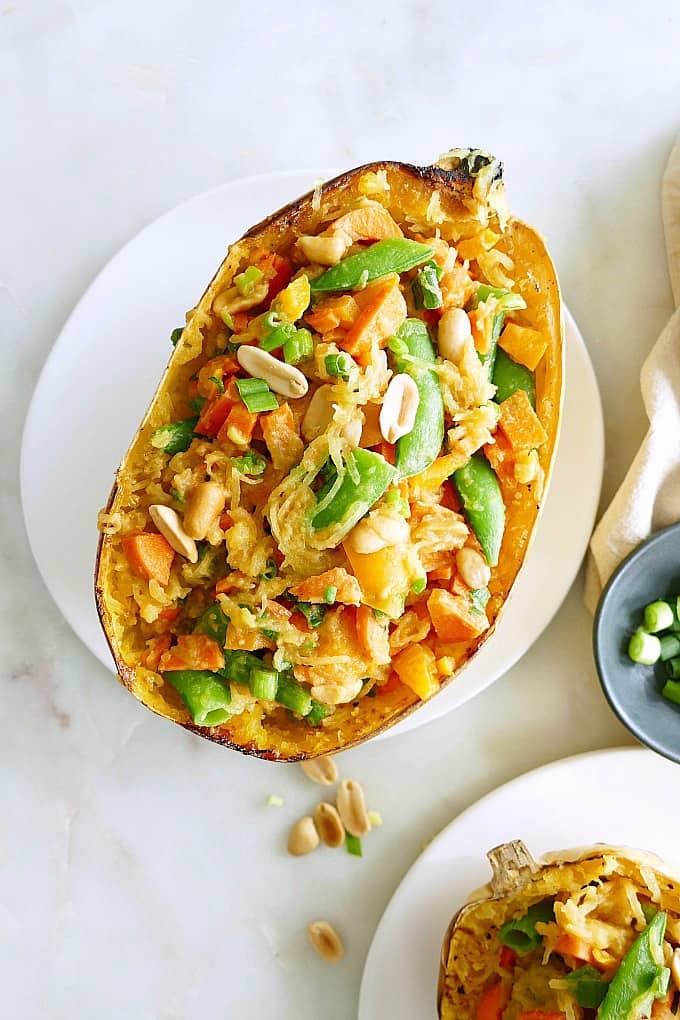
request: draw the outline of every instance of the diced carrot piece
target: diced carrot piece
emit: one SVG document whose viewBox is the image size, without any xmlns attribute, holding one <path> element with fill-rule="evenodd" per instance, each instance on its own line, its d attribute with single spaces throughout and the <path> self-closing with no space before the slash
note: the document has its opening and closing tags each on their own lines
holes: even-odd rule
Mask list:
<svg viewBox="0 0 680 1020">
<path fill-rule="evenodd" d="M 197 387 L 197 393 L 210 399 L 214 398 L 222 392 L 219 386 L 212 380 L 219 379 L 221 383 L 224 378 L 238 371 L 239 367 L 237 360 L 233 355 L 222 355 L 208 361 L 201 369 L 198 374 Z"/>
<path fill-rule="evenodd" d="M 391 671 L 387 681 L 385 683 L 376 685 L 376 690 L 378 694 L 388 694 L 398 689 L 403 686 L 403 682 L 397 672 L 393 670 Z"/>
<path fill-rule="evenodd" d="M 235 380 L 231 378 L 225 389 L 224 393 L 218 395 L 209 401 L 203 408 L 199 416 L 195 429 L 198 434 L 215 438 L 224 424 L 232 407 L 241 401 L 236 386 Z"/>
<path fill-rule="evenodd" d="M 436 567 L 428 572 L 428 581 L 451 581 L 454 574 L 454 566 L 450 563 L 445 565 Z M 453 553 L 450 552 L 448 554 L 450 558 Z"/>
<path fill-rule="evenodd" d="M 377 240 L 389 238 L 402 237 L 403 233 L 396 222 L 384 206 L 377 202 L 370 201 L 336 219 L 330 226 L 330 233 L 343 232 L 350 236 L 353 241 L 360 240 Z"/>
<path fill-rule="evenodd" d="M 163 672 L 186 669 L 205 670 L 220 670 L 224 665 L 224 656 L 222 650 L 217 642 L 206 635 L 200 634 L 178 635 L 176 645 L 162 655 L 159 664 L 159 669 Z"/>
<path fill-rule="evenodd" d="M 181 609 L 178 605 L 174 607 L 167 607 L 161 611 L 158 617 L 159 621 L 169 624 L 173 623 L 181 613 Z"/>
<path fill-rule="evenodd" d="M 499 337 L 499 346 L 515 361 L 524 365 L 532 371 L 535 370 L 544 355 L 548 345 L 548 341 L 541 332 L 513 323 L 508 323 Z"/>
<path fill-rule="evenodd" d="M 473 237 L 462 240 L 456 245 L 458 257 L 462 260 L 469 260 L 476 259 L 480 254 L 493 248 L 500 238 L 500 234 L 498 234 L 489 228 L 485 228 Z"/>
<path fill-rule="evenodd" d="M 563 956 L 567 956 L 572 957 L 577 960 L 589 963 L 594 963 L 593 950 L 591 945 L 584 939 L 570 933 L 560 933 L 557 939 L 554 947 L 556 952 Z"/>
<path fill-rule="evenodd" d="M 390 444 L 382 439 L 374 448 L 388 463 L 394 465 L 396 457 L 396 449 L 394 444 Z"/>
<path fill-rule="evenodd" d="M 429 699 L 438 689 L 440 680 L 436 665 L 435 655 L 426 645 L 418 644 L 410 644 L 395 656 L 393 660 L 393 666 L 403 682 L 408 686 L 423 700 Z"/>
<path fill-rule="evenodd" d="M 502 1014 L 509 1001 L 511 989 L 509 985 L 504 982 L 499 982 L 490 986 L 483 994 L 477 1007 L 476 1020 L 502 1020 Z"/>
<path fill-rule="evenodd" d="M 497 430 L 494 436 L 494 442 L 486 445 L 484 449 L 484 453 L 502 485 L 514 483 L 514 455 L 509 442 L 501 430 Z"/>
<path fill-rule="evenodd" d="M 277 409 L 263 415 L 260 422 L 264 439 L 270 453 L 275 469 L 288 471 L 297 462 L 301 459 L 304 449 L 302 441 L 300 437 L 296 420 L 288 403 L 284 402 Z"/>
<path fill-rule="evenodd" d="M 359 315 L 347 333 L 342 345 L 350 354 L 357 355 L 371 351 L 374 342 L 380 347 L 385 346 L 389 337 L 393 335 L 405 319 L 407 314 L 406 302 L 399 288 L 399 277 L 395 274 L 371 285 L 357 295 L 357 301 L 361 308 Z"/>
<path fill-rule="evenodd" d="M 389 664 L 391 659 L 387 629 L 378 622 L 371 607 L 361 604 L 358 609 L 356 616 L 358 640 L 367 658 L 372 660 L 381 665 Z"/>
<path fill-rule="evenodd" d="M 156 671 L 161 657 L 170 647 L 173 637 L 169 634 L 165 634 L 147 641 L 145 650 L 141 656 L 141 664 L 147 668 Z"/>
<path fill-rule="evenodd" d="M 460 512 L 462 508 L 460 500 L 450 480 L 447 480 L 442 483 L 440 501 L 440 505 L 448 509 Z"/>
<path fill-rule="evenodd" d="M 270 252 L 263 249 L 258 249 L 252 254 L 251 263 L 264 272 L 265 277 L 269 282 L 269 287 L 264 303 L 270 302 L 282 290 L 289 284 L 293 271 L 292 263 L 286 258 L 274 252 Z"/>
<path fill-rule="evenodd" d="M 358 580 L 343 567 L 336 567 L 319 574 L 309 577 L 299 584 L 289 589 L 291 594 L 305 602 L 322 603 L 326 601 L 325 596 L 329 588 L 336 589 L 335 596 L 331 601 L 354 606 L 360 605 L 361 599 L 361 590 Z"/>
<path fill-rule="evenodd" d="M 340 320 L 333 308 L 321 306 L 315 310 L 306 314 L 305 321 L 312 329 L 321 334 L 325 334 L 336 328 L 340 325 Z"/>
<path fill-rule="evenodd" d="M 435 588 L 428 598 L 427 607 L 434 627 L 439 638 L 443 641 L 451 642 L 468 640 L 475 637 L 484 632 L 489 626 L 485 613 L 475 612 L 471 603 L 464 595 L 452 594 L 444 589 Z"/>
<path fill-rule="evenodd" d="M 249 324 L 251 318 L 245 310 L 244 311 L 232 313 L 232 320 L 235 334 L 239 334 L 245 332 Z"/>
<path fill-rule="evenodd" d="M 450 476 L 465 463 L 465 458 L 461 458 L 460 454 L 452 453 L 439 457 L 424 471 L 412 477 L 409 481 L 411 491 L 418 489 L 425 489 L 432 491 L 439 489 Z"/>
<path fill-rule="evenodd" d="M 128 536 L 122 540 L 122 547 L 131 568 L 135 573 L 149 580 L 156 580 L 162 587 L 168 584 L 171 566 L 175 555 L 174 551 L 165 538 L 161 534 L 144 532 Z"/>
<path fill-rule="evenodd" d="M 258 419 L 258 415 L 249 411 L 245 404 L 239 403 L 232 406 L 225 421 L 220 429 L 217 437 L 220 442 L 228 440 L 240 447 L 245 448 L 250 444 Z"/>
<path fill-rule="evenodd" d="M 527 394 L 524 390 L 519 389 L 500 404 L 499 426 L 515 452 L 534 449 L 547 441 L 547 434 L 531 404 Z"/>
<path fill-rule="evenodd" d="M 517 959 L 517 954 L 513 949 L 508 946 L 503 945 L 501 949 L 500 958 L 500 968 L 507 970 L 512 970 Z"/>
<path fill-rule="evenodd" d="M 493 324 L 495 316 L 495 302 L 488 301 L 481 304 L 469 313 L 469 317 L 475 348 L 479 354 L 483 355 L 489 353 L 492 342 Z"/>
</svg>

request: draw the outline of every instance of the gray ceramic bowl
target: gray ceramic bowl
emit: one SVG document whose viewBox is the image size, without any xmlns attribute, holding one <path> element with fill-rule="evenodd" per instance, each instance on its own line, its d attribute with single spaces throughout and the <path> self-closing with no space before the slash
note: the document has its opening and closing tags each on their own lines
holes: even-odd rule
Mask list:
<svg viewBox="0 0 680 1020">
<path fill-rule="evenodd" d="M 631 634 L 640 625 L 643 607 L 657 599 L 680 595 L 680 522 L 658 532 L 634 550 L 622 563 L 610 579 L 599 602 L 594 622 L 594 655 L 603 691 L 611 707 L 621 721 L 641 742 L 675 762 L 680 762 L 680 707 L 662 698 L 660 691 L 665 679 L 663 663 L 652 667 L 635 664 L 628 658 L 627 647 Z"/>
</svg>

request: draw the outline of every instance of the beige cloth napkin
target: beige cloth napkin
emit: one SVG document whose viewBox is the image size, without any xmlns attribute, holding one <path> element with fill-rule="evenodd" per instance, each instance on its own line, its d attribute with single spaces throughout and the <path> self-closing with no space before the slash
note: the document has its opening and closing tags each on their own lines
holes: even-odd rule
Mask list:
<svg viewBox="0 0 680 1020">
<path fill-rule="evenodd" d="M 586 572 L 585 601 L 590 611 L 594 610 L 603 587 L 622 559 L 654 531 L 680 520 L 680 136 L 672 152 L 664 175 L 662 187 L 662 206 L 669 271 L 676 309 L 647 358 L 641 370 L 641 391 L 649 423 L 649 430 L 620 488 L 595 529 L 591 540 Z"/>
</svg>

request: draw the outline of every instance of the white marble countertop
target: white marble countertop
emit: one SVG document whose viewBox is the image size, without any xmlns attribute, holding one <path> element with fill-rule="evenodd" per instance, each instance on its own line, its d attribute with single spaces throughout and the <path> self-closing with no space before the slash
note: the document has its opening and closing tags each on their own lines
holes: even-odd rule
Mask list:
<svg viewBox="0 0 680 1020">
<path fill-rule="evenodd" d="M 156 718 L 138 706 L 71 634 L 43 587 L 26 543 L 18 495 L 18 440 L 33 385 L 63 320 L 89 282 L 121 244 L 157 215 L 191 194 L 235 176 L 303 165 L 351 165 L 383 156 L 425 162 L 452 145 L 477 144 L 503 156 L 512 206 L 548 235 L 565 293 L 589 345 L 602 390 L 607 430 L 606 498 L 619 482 L 646 427 L 637 383 L 640 363 L 671 310 L 659 211 L 659 179 L 680 120 L 679 12 L 675 0 L 609 4 L 488 3 L 476 9 L 446 2 L 247 4 L 74 0 L 7 1 L 0 11 L 0 88 L 3 129 L 0 283 L 2 514 L 0 656 L 3 708 L 0 718 L 0 973 L 3 1005 L 22 1020 L 87 1018 L 151 1020 L 268 1016 L 344 1020 L 355 1015 L 361 970 L 374 928 L 392 892 L 425 841 L 478 796 L 531 767 L 574 752 L 628 742 L 599 693 L 590 651 L 590 626 L 577 583 L 551 627 L 509 675 L 455 714 L 394 740 L 369 745 L 342 756 L 342 770 L 361 779 L 386 823 L 367 840 L 363 861 L 327 851 L 300 863 L 285 855 L 285 831 L 292 817 L 315 802 L 315 791 L 296 768 L 257 762 L 210 745 Z M 347 938 L 347 960 L 333 970 L 312 955 L 303 936 L 308 919 L 330 917 Z M 284 796 L 284 809 L 264 806 L 271 792 Z"/>
</svg>

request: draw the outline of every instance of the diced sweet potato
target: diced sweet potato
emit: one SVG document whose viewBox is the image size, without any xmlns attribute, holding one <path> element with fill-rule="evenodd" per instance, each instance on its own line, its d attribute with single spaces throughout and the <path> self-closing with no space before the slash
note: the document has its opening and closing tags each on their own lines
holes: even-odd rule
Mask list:
<svg viewBox="0 0 680 1020">
<path fill-rule="evenodd" d="M 159 671 L 164 672 L 188 669 L 201 670 L 218 670 L 224 666 L 224 656 L 222 650 L 216 641 L 206 635 L 200 634 L 188 634 L 178 636 L 176 645 L 162 655 L 159 664 Z"/>
<path fill-rule="evenodd" d="M 461 594 L 452 594 L 444 589 L 437 588 L 433 590 L 428 599 L 427 606 L 432 622 L 438 636 L 442 641 L 449 642 L 469 640 L 484 632 L 489 626 L 485 613 L 475 611 L 468 597 Z"/>
<path fill-rule="evenodd" d="M 391 215 L 379 202 L 369 201 L 363 205 L 343 215 L 333 222 L 330 228 L 331 233 L 345 232 L 353 241 L 362 240 L 377 240 L 404 236 L 401 230 Z"/>
<path fill-rule="evenodd" d="M 324 334 L 339 327 L 346 329 L 353 325 L 359 313 L 359 306 L 352 295 L 343 295 L 329 298 L 317 305 L 315 309 L 305 315 L 305 321 L 317 332 Z"/>
<path fill-rule="evenodd" d="M 345 336 L 342 346 L 351 354 L 355 356 L 369 353 L 374 344 L 383 348 L 390 337 L 394 334 L 405 319 L 407 314 L 406 302 L 399 288 L 399 278 L 395 273 L 369 286 L 356 297 L 361 309 L 356 320 Z"/>
<path fill-rule="evenodd" d="M 513 323 L 508 323 L 499 337 L 499 344 L 506 353 L 515 361 L 524 365 L 532 371 L 536 369 L 546 351 L 548 344 L 547 338 L 539 331 Z"/>
<path fill-rule="evenodd" d="M 394 618 L 399 617 L 403 610 L 404 599 L 414 579 L 411 574 L 406 550 L 395 546 L 390 546 L 372 553 L 358 553 L 350 542 L 345 541 L 343 548 L 351 564 L 352 570 L 360 585 L 363 596 L 362 601 Z"/>
<path fill-rule="evenodd" d="M 358 606 L 361 601 L 361 590 L 358 580 L 343 567 L 336 567 L 317 575 L 312 576 L 290 589 L 290 593 L 303 602 L 322 603 L 327 601 L 325 597 L 329 589 L 335 589 L 334 598 L 329 601 L 350 605 Z"/>
<path fill-rule="evenodd" d="M 261 426 L 265 442 L 270 453 L 274 467 L 278 470 L 288 471 L 302 456 L 304 447 L 300 437 L 296 421 L 288 402 L 282 404 L 275 410 L 263 415 L 261 419 Z"/>
<path fill-rule="evenodd" d="M 458 257 L 462 260 L 469 260 L 476 259 L 480 254 L 493 248 L 500 238 L 500 234 L 498 234 L 489 228 L 485 228 L 473 237 L 462 240 L 456 245 Z"/>
<path fill-rule="evenodd" d="M 520 389 L 500 404 L 499 427 L 507 438 L 515 453 L 537 448 L 547 440 L 547 434 L 531 404 L 527 393 Z"/>
<path fill-rule="evenodd" d="M 128 536 L 122 540 L 122 547 L 131 568 L 135 573 L 147 580 L 154 580 L 164 587 L 169 581 L 171 567 L 175 554 L 173 549 L 162 535 L 155 533 L 141 533 Z"/>
<path fill-rule="evenodd" d="M 412 689 L 422 701 L 432 696 L 439 688 L 440 679 L 438 673 L 434 654 L 426 645 L 418 644 L 410 644 L 393 659 L 393 666 L 403 683 Z"/>
</svg>

